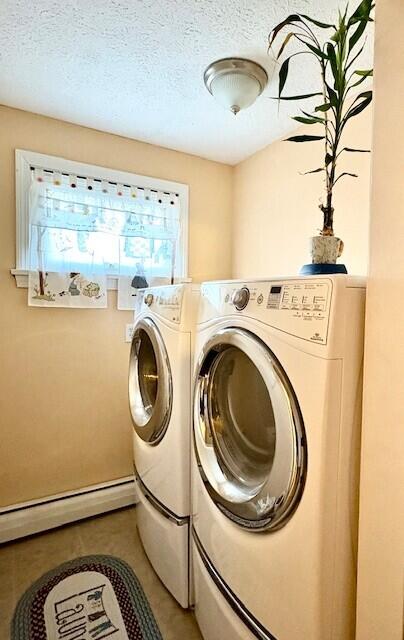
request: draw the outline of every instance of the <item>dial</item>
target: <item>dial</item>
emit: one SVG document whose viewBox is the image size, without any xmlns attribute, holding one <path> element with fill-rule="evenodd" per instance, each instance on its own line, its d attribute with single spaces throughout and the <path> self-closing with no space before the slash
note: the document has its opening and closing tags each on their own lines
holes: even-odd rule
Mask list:
<svg viewBox="0 0 404 640">
<path fill-rule="evenodd" d="M 154 297 L 152 293 L 148 293 L 145 297 L 144 300 L 145 304 L 150 307 L 153 302 L 154 298 Z"/>
<path fill-rule="evenodd" d="M 247 305 L 249 301 L 250 297 L 250 292 L 247 287 L 243 287 L 233 292 L 231 299 L 232 303 L 238 311 L 243 310 Z"/>
</svg>

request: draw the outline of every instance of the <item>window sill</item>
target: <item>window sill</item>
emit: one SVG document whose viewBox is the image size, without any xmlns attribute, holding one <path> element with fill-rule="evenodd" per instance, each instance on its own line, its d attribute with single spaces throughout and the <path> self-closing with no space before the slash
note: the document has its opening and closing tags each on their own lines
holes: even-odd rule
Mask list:
<svg viewBox="0 0 404 640">
<path fill-rule="evenodd" d="M 20 269 L 11 269 L 10 272 L 15 278 L 17 288 L 28 288 L 28 270 Z M 111 291 L 114 290 L 118 290 L 118 276 L 107 276 L 107 290 Z M 192 278 L 183 277 L 176 279 L 176 283 L 192 283 Z"/>
<path fill-rule="evenodd" d="M 11 269 L 10 272 L 15 277 L 16 283 L 17 288 L 28 288 L 28 270 L 18 269 Z M 107 290 L 118 290 L 118 276 L 107 276 Z"/>
</svg>

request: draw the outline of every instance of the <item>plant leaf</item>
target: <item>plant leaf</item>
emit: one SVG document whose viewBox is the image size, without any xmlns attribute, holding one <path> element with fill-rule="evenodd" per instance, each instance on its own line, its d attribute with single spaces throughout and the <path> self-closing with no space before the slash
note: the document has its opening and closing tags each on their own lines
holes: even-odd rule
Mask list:
<svg viewBox="0 0 404 640">
<path fill-rule="evenodd" d="M 332 106 L 332 107 L 337 108 L 338 104 L 338 97 L 336 92 L 326 83 L 326 87 L 329 99 Z"/>
<path fill-rule="evenodd" d="M 372 100 L 372 91 L 365 91 L 358 95 L 354 101 L 351 107 L 348 111 L 345 117 L 345 121 L 359 114 L 369 105 Z"/>
<path fill-rule="evenodd" d="M 369 153 L 372 151 L 365 149 L 357 149 L 348 147 L 344 147 L 341 151 L 341 152 L 344 151 L 358 153 Z"/>
<path fill-rule="evenodd" d="M 348 1 L 346 4 L 344 13 L 343 18 L 344 22 L 346 19 L 346 17 L 348 12 L 349 4 L 349 0 Z"/>
<path fill-rule="evenodd" d="M 348 26 L 351 26 L 359 21 L 363 20 L 368 21 L 370 17 L 370 13 L 374 6 L 373 1 L 371 0 L 362 0 L 354 12 L 350 17 L 348 21 Z"/>
<path fill-rule="evenodd" d="M 327 153 L 325 157 L 325 165 L 328 166 L 332 161 L 333 160 L 333 156 L 331 154 Z"/>
<path fill-rule="evenodd" d="M 300 123 L 309 125 L 314 124 L 322 123 L 322 120 L 318 119 L 314 117 L 310 117 L 294 116 L 296 117 L 292 117 L 292 119 Z"/>
<path fill-rule="evenodd" d="M 372 100 L 372 97 L 365 99 L 354 108 L 349 111 L 346 119 L 352 118 L 360 113 L 369 105 Z"/>
<path fill-rule="evenodd" d="M 361 76 L 359 80 L 356 82 L 350 85 L 350 89 L 359 85 L 365 80 L 369 77 L 373 76 L 373 70 L 369 70 L 368 72 L 354 72 Z"/>
<path fill-rule="evenodd" d="M 290 96 L 272 97 L 272 99 L 277 100 L 300 100 L 310 98 L 314 96 L 318 96 L 323 94 L 320 92 L 315 92 L 317 93 L 312 93 L 299 95 L 295 96 Z"/>
<path fill-rule="evenodd" d="M 281 94 L 286 82 L 289 70 L 289 66 L 290 58 L 289 56 L 282 64 L 279 73 L 279 82 L 278 97 L 281 97 Z"/>
<path fill-rule="evenodd" d="M 310 52 L 299 51 L 286 58 L 282 64 L 279 71 L 279 79 L 278 96 L 278 100 L 281 99 L 281 95 L 285 85 L 288 76 L 290 60 L 294 57 L 306 54 Z"/>
<path fill-rule="evenodd" d="M 338 181 L 338 180 L 344 176 L 348 176 L 356 178 L 358 177 L 358 175 L 353 173 L 348 172 L 344 172 L 338 176 L 334 182 L 334 186 Z"/>
<path fill-rule="evenodd" d="M 294 32 L 289 32 L 286 36 L 280 48 L 276 57 L 276 59 L 279 59 L 283 52 L 287 44 L 291 38 L 295 35 Z"/>
<path fill-rule="evenodd" d="M 369 69 L 371 70 L 357 70 L 354 72 L 356 75 L 363 76 L 373 76 L 373 69 Z"/>
<path fill-rule="evenodd" d="M 349 52 L 351 51 L 358 41 L 362 35 L 365 30 L 367 25 L 367 21 L 363 20 L 362 20 L 351 37 L 349 38 L 348 51 Z"/>
<path fill-rule="evenodd" d="M 270 33 L 268 39 L 269 47 L 271 47 L 276 37 L 281 30 L 286 26 L 293 23 L 302 21 L 298 14 L 291 14 L 284 20 L 273 28 Z"/>
<path fill-rule="evenodd" d="M 304 14 L 301 14 L 301 17 L 310 22 L 321 28 L 330 28 L 334 27 L 334 25 L 318 21 Z"/>
<path fill-rule="evenodd" d="M 329 59 L 331 66 L 332 73 L 334 78 L 334 84 L 335 88 L 338 88 L 339 84 L 339 78 L 338 69 L 335 50 L 333 45 L 330 43 L 328 43 L 327 46 L 328 59 Z"/>
<path fill-rule="evenodd" d="M 320 49 L 316 47 L 305 41 L 304 42 L 304 43 L 316 56 L 321 58 L 327 60 L 329 59 L 328 55 Z"/>
<path fill-rule="evenodd" d="M 372 97 L 372 92 L 370 89 L 369 91 L 365 91 L 357 95 L 355 99 L 353 104 L 359 100 L 363 98 L 367 98 Z M 352 104 L 351 106 L 353 106 Z"/>
<path fill-rule="evenodd" d="M 304 115 L 305 116 L 309 118 L 314 119 L 319 123 L 323 123 L 322 124 L 326 121 L 325 118 L 322 118 L 319 116 L 314 115 L 307 112 L 302 109 L 303 110 L 301 110 Z"/>
<path fill-rule="evenodd" d="M 325 170 L 324 166 L 319 168 L 317 168 L 317 169 L 304 172 L 303 175 L 305 175 L 317 173 Z"/>
<path fill-rule="evenodd" d="M 301 142 L 324 140 L 325 136 L 310 135 L 300 135 L 296 136 L 293 136 L 285 140 L 286 141 L 296 142 L 300 143 Z"/>
<path fill-rule="evenodd" d="M 346 68 L 346 70 L 348 70 L 360 55 L 362 52 L 364 48 L 366 40 L 359 50 L 348 64 Z"/>
<path fill-rule="evenodd" d="M 320 105 L 316 107 L 315 106 L 315 111 L 325 112 L 329 110 L 331 108 L 331 104 L 329 103 L 325 103 Z"/>
</svg>

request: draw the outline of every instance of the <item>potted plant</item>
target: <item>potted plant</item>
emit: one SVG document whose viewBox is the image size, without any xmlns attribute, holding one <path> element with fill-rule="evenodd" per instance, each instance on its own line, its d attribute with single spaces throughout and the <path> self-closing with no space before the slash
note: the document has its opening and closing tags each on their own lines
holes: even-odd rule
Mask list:
<svg viewBox="0 0 404 640">
<path fill-rule="evenodd" d="M 319 102 L 311 113 L 303 110 L 293 118 L 296 122 L 306 125 L 321 125 L 323 130 L 321 135 L 295 135 L 286 139 L 290 142 L 299 143 L 323 141 L 323 162 L 319 167 L 306 172 L 310 174 L 323 172 L 325 177 L 325 198 L 320 206 L 323 216 L 323 226 L 318 237 L 312 238 L 312 264 L 303 266 L 301 273 L 327 273 L 346 272 L 345 266 L 336 264 L 337 258 L 342 254 L 343 242 L 334 236 L 333 217 L 334 213 L 333 196 L 335 185 L 344 177 L 358 177 L 349 171 L 339 171 L 340 155 L 347 153 L 368 153 L 368 150 L 342 146 L 341 137 L 349 121 L 363 111 L 372 101 L 372 91 L 368 90 L 360 92 L 359 85 L 374 74 L 372 69 L 357 69 L 353 66 L 364 48 L 364 33 L 369 22 L 373 21 L 371 15 L 374 5 L 373 0 L 362 0 L 354 12 L 348 16 L 348 5 L 343 13 L 339 12 L 337 25 L 325 23 L 302 14 L 292 14 L 272 29 L 269 35 L 270 49 L 281 34 L 284 36 L 276 56 L 278 60 L 291 42 L 297 42 L 300 48 L 283 61 L 279 71 L 279 79 L 278 100 L 302 100 L 317 97 Z M 303 54 L 314 56 L 319 66 L 321 85 L 321 91 L 301 95 L 285 96 L 283 92 L 288 78 L 291 59 Z M 322 43 L 317 35 L 319 29 L 330 32 L 329 38 Z"/>
</svg>

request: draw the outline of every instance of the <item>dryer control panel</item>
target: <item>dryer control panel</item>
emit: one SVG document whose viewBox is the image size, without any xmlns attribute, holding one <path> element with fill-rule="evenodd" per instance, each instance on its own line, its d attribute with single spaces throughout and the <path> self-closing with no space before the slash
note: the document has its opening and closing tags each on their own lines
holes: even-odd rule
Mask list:
<svg viewBox="0 0 404 640">
<path fill-rule="evenodd" d="M 236 314 L 257 319 L 279 330 L 312 342 L 326 344 L 327 340 L 333 284 L 331 280 L 324 278 L 293 279 L 281 281 L 268 281 L 248 283 L 226 283 L 204 284 L 202 290 L 202 296 L 208 299 L 211 306 L 215 307 L 217 315 L 226 316 L 232 314 Z"/>
</svg>

